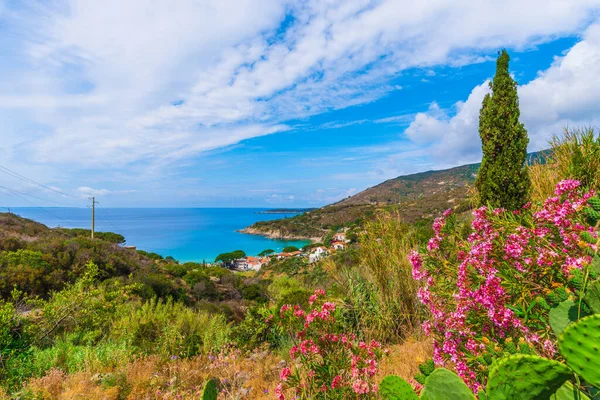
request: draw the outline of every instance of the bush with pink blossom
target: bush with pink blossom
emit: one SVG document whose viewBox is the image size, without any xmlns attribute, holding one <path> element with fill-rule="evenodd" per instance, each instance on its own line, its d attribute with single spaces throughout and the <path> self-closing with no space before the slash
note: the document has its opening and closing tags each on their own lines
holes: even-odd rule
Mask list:
<svg viewBox="0 0 600 400">
<path fill-rule="evenodd" d="M 579 287 L 574 282 L 573 277 L 589 269 L 597 249 L 598 232 L 586 223 L 585 212 L 587 202 L 595 193 L 582 191 L 578 181 L 566 180 L 557 184 L 555 196 L 548 198 L 540 210 L 534 212 L 529 204 L 521 210 L 514 212 L 483 207 L 474 210 L 471 231 L 467 239 L 460 235 L 456 216 L 449 210 L 434 222 L 435 235 L 421 252 L 412 252 L 409 257 L 413 267 L 413 277 L 423 284 L 417 296 L 430 312 L 430 319 L 422 323 L 423 330 L 434 337 L 434 360 L 437 366 L 452 366 L 468 385 L 476 392 L 485 384 L 490 355 L 498 355 L 513 348 L 518 344 L 532 352 L 551 358 L 555 355 L 556 338 L 549 325 L 549 309 L 557 291 L 579 304 L 578 313 L 582 312 Z M 582 237 L 594 239 L 582 241 Z"/>
<path fill-rule="evenodd" d="M 377 341 L 366 342 L 358 340 L 355 335 L 341 332 L 338 324 L 339 314 L 336 304 L 325 300 L 325 291 L 318 290 L 310 297 L 310 308 L 306 311 L 299 306 L 283 305 L 280 310 L 282 325 L 288 330 L 294 343 L 290 351 L 290 366 L 282 369 L 276 393 L 278 399 L 285 399 L 286 392 L 302 398 L 325 399 L 369 398 L 375 396 L 377 389 L 373 379 L 378 370 L 378 362 L 385 352 Z"/>
</svg>

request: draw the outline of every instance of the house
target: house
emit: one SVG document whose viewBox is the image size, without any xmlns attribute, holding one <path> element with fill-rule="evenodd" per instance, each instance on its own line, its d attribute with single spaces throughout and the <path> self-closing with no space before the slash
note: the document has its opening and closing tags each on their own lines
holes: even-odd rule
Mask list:
<svg viewBox="0 0 600 400">
<path fill-rule="evenodd" d="M 293 251 L 295 252 L 281 253 L 277 254 L 277 258 L 278 260 L 286 258 L 288 258 L 296 256 L 301 256 L 303 252 L 299 251 Z"/>
<path fill-rule="evenodd" d="M 255 257 L 249 256 L 246 258 L 247 262 L 247 269 L 256 271 L 260 270 L 262 266 L 266 264 L 270 261 L 268 257 Z"/>
<path fill-rule="evenodd" d="M 261 269 L 262 266 L 266 264 L 270 261 L 268 257 L 258 257 L 248 256 L 248 257 L 235 260 L 233 263 L 234 265 L 234 269 L 242 271 L 246 271 L 253 270 L 257 271 Z"/>
<path fill-rule="evenodd" d="M 317 261 L 324 257 L 327 253 L 327 249 L 323 246 L 319 246 L 312 249 L 309 255 L 309 263 L 312 263 Z"/>
<path fill-rule="evenodd" d="M 233 268 L 239 270 L 247 270 L 248 268 L 248 262 L 246 258 L 241 258 L 233 261 Z"/>
<path fill-rule="evenodd" d="M 346 246 L 346 242 L 342 241 L 333 241 L 331 247 L 336 250 L 344 250 Z"/>
<path fill-rule="evenodd" d="M 338 242 L 349 243 L 350 241 L 350 240 L 346 238 L 346 233 L 344 232 L 339 232 L 335 234 L 332 239 L 333 242 Z"/>
</svg>

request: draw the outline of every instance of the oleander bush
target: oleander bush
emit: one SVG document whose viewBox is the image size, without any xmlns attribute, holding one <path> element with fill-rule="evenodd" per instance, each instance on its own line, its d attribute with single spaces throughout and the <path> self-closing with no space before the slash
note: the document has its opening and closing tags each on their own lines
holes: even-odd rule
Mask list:
<svg viewBox="0 0 600 400">
<path fill-rule="evenodd" d="M 573 310 L 576 318 L 590 312 L 587 302 L 583 301 L 587 282 L 598 275 L 597 241 L 598 233 L 590 223 L 588 202 L 597 202 L 594 193 L 582 189 L 579 181 L 567 180 L 557 184 L 555 195 L 547 199 L 540 211 L 533 211 L 528 204 L 520 210 L 509 212 L 502 209 L 478 208 L 473 212 L 472 231 L 466 240 L 461 237 L 455 214 L 449 211 L 434 222 L 435 235 L 420 252 L 412 252 L 410 256 L 414 278 L 423 284 L 417 296 L 428 309 L 431 318 L 423 323 L 423 330 L 434 338 L 434 360 L 437 366 L 453 366 L 461 378 L 476 392 L 485 385 L 489 366 L 493 358 L 517 351 L 542 355 L 549 358 L 556 357 L 556 334 L 551 327 L 553 320 L 553 310 L 567 300 L 578 306 Z"/>
</svg>

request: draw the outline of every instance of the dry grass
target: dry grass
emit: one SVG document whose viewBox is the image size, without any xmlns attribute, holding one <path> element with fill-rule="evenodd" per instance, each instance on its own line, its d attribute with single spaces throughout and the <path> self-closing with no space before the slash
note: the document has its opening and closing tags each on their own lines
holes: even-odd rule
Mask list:
<svg viewBox="0 0 600 400">
<path fill-rule="evenodd" d="M 221 383 L 221 399 L 255 399 L 272 398 L 274 389 L 278 382 L 278 376 L 282 366 L 279 359 L 274 355 L 263 351 L 244 356 L 235 351 L 227 355 L 219 356 L 211 360 L 206 355 L 184 360 L 179 359 L 166 361 L 154 356 L 141 358 L 114 369 L 101 372 L 89 371 L 66 375 L 62 371 L 55 369 L 50 371 L 44 377 L 30 380 L 25 386 L 24 392 L 36 398 L 48 400 L 85 399 L 97 400 L 128 399 L 200 399 L 204 383 L 209 379 L 217 378 Z"/>
<path fill-rule="evenodd" d="M 245 356 L 236 351 L 212 360 L 205 356 L 200 356 L 185 360 L 162 360 L 154 356 L 142 358 L 113 369 L 100 372 L 88 371 L 67 375 L 59 369 L 50 370 L 44 377 L 30 380 L 25 386 L 24 397 L 48 400 L 71 400 L 76 399 L 97 400 L 138 399 L 142 400 L 159 399 L 200 399 L 204 383 L 209 379 L 216 378 L 221 382 L 220 399 L 272 399 L 275 387 L 278 383 L 279 373 L 284 364 L 276 355 L 265 351 L 261 351 Z M 377 381 L 389 374 L 394 374 L 410 380 L 418 371 L 418 365 L 431 356 L 432 350 L 431 340 L 410 339 L 403 344 L 391 346 L 389 354 L 381 363 Z M 0 391 L 0 399 L 9 398 Z"/>
<path fill-rule="evenodd" d="M 530 166 L 528 170 L 531 181 L 531 189 L 530 198 L 532 202 L 542 203 L 549 197 L 553 196 L 556 185 L 563 177 L 560 175 L 558 167 L 554 164 L 535 164 Z"/>
<path fill-rule="evenodd" d="M 412 338 L 401 344 L 392 346 L 389 350 L 389 355 L 381 362 L 378 377 L 379 381 L 386 376 L 391 374 L 399 376 L 406 380 L 411 379 L 419 372 L 418 366 L 433 355 L 433 344 L 431 340 L 426 338 L 420 338 L 418 339 Z"/>
<path fill-rule="evenodd" d="M 417 298 L 418 284 L 412 277 L 412 267 L 408 259 L 408 254 L 415 246 L 412 229 L 402 223 L 398 214 L 390 213 L 382 213 L 376 218 L 364 224 L 364 232 L 361 236 L 358 253 L 359 263 L 358 267 L 344 268 L 339 272 L 337 280 L 349 299 L 349 306 L 353 314 L 353 325 L 365 338 L 388 342 L 401 340 L 411 335 L 419 325 L 422 315 L 422 309 Z M 326 263 L 323 268 L 331 273 L 335 267 Z"/>
</svg>

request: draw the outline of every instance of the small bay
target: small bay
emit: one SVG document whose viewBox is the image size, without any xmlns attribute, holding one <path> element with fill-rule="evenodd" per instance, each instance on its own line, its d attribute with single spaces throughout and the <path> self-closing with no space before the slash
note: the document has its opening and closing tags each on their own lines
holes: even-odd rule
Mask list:
<svg viewBox="0 0 600 400">
<path fill-rule="evenodd" d="M 126 238 L 127 244 L 149 252 L 155 252 L 163 256 L 171 256 L 182 262 L 193 261 L 197 262 L 212 261 L 218 254 L 235 250 L 243 250 L 249 255 L 255 255 L 266 249 L 281 251 L 285 246 L 292 245 L 301 247 L 310 241 L 286 240 L 275 240 L 259 236 L 243 234 L 237 231 L 259 221 L 264 221 L 292 217 L 295 213 L 264 213 L 269 209 L 257 208 L 107 208 L 97 207 L 96 212 L 96 231 L 109 231 L 121 234 Z M 23 217 L 35 220 L 50 227 L 80 228 L 91 229 L 91 209 L 62 207 L 44 208 L 27 208 L 11 208 L 12 212 Z"/>
</svg>

